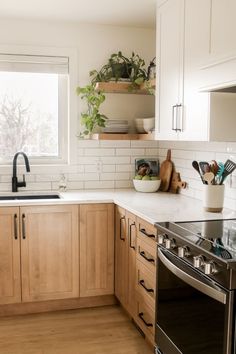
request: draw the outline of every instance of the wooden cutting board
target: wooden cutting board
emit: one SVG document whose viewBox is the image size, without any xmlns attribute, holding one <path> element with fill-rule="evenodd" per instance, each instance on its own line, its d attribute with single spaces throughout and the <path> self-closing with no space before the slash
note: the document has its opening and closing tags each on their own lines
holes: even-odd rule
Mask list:
<svg viewBox="0 0 236 354">
<path fill-rule="evenodd" d="M 187 183 L 182 181 L 181 182 L 180 173 L 173 171 L 171 180 L 169 192 L 174 193 L 178 193 L 180 188 L 185 188 L 187 187 Z"/>
<path fill-rule="evenodd" d="M 161 181 L 160 190 L 165 192 L 168 191 L 170 185 L 172 173 L 173 168 L 173 164 L 171 160 L 171 150 L 169 149 L 168 148 L 166 160 L 163 161 L 160 167 L 160 177 Z"/>
</svg>

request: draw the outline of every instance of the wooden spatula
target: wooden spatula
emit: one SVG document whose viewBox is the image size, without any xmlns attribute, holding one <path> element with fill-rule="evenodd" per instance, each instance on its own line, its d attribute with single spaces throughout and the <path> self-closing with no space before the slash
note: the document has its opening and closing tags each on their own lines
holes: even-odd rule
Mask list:
<svg viewBox="0 0 236 354">
<path fill-rule="evenodd" d="M 173 164 L 171 160 L 171 150 L 169 149 L 168 148 L 166 160 L 163 161 L 160 168 L 160 177 L 161 181 L 160 190 L 165 192 L 168 191 L 170 184 L 172 174 Z"/>
</svg>

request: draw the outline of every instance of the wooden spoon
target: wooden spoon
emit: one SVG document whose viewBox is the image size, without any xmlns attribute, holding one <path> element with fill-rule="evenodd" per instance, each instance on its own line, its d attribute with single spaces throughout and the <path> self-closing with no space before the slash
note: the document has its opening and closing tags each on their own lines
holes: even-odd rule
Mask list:
<svg viewBox="0 0 236 354">
<path fill-rule="evenodd" d="M 214 181 L 215 176 L 213 172 L 206 172 L 203 176 L 204 181 L 206 181 L 208 185 L 212 184 L 213 179 Z"/>
</svg>

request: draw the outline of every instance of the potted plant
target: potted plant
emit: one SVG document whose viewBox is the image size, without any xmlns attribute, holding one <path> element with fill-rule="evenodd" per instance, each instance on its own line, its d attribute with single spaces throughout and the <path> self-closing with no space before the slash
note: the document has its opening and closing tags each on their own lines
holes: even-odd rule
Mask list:
<svg viewBox="0 0 236 354">
<path fill-rule="evenodd" d="M 107 82 L 113 80 L 117 81 L 121 79 L 128 79 L 131 83 L 130 90 L 135 90 L 139 88 L 140 84 L 144 83 L 147 79 L 147 73 L 145 67 L 145 61 L 137 54 L 133 52 L 130 58 L 124 56 L 120 50 L 118 53 L 113 53 L 108 60 L 108 63 L 103 66 L 99 71 L 95 70 L 90 71 L 90 77 L 92 78 L 91 82 L 95 84 L 97 82 Z"/>
<path fill-rule="evenodd" d="M 96 127 L 105 127 L 105 124 L 107 117 L 103 114 L 99 112 L 100 106 L 105 100 L 105 94 L 101 91 L 97 91 L 94 84 L 91 84 L 84 87 L 77 87 L 76 91 L 78 95 L 81 95 L 81 99 L 86 101 L 87 105 L 87 110 L 81 114 L 81 125 L 85 126 L 85 130 L 79 134 L 79 137 L 83 138 L 88 135 L 92 133 Z"/>
</svg>

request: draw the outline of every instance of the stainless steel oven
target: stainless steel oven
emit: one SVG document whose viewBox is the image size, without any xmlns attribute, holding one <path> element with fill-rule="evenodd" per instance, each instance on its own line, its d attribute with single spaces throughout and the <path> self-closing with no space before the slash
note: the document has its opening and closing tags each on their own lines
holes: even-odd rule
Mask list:
<svg viewBox="0 0 236 354">
<path fill-rule="evenodd" d="M 215 243 L 215 238 L 204 237 L 203 231 L 207 226 L 202 224 L 199 232 L 200 224 L 197 224 L 198 232 L 189 229 L 188 224 L 179 224 L 163 223 L 157 225 L 158 235 L 157 293 L 156 306 L 156 322 L 155 339 L 157 344 L 156 353 L 165 354 L 236 354 L 235 343 L 235 269 L 234 249 L 223 246 L 224 239 L 222 236 L 220 244 Z"/>
</svg>

